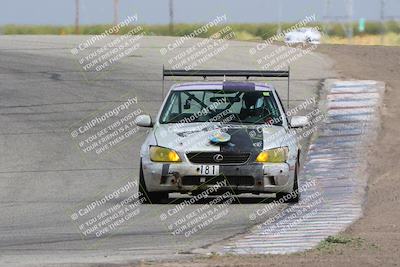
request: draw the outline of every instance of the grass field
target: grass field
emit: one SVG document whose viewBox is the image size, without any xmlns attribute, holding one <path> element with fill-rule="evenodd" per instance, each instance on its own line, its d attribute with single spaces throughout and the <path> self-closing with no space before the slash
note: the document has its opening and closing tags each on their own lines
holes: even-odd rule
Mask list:
<svg viewBox="0 0 400 267">
<path fill-rule="evenodd" d="M 345 31 L 341 24 L 337 23 L 330 23 L 329 25 L 319 24 L 307 25 L 317 27 L 325 32 L 323 40 L 324 43 L 338 44 L 385 45 L 400 45 L 400 22 L 393 21 L 389 21 L 383 24 L 376 22 L 368 22 L 366 23 L 364 32 L 359 32 L 357 23 L 353 23 L 354 38 L 350 42 L 346 37 Z M 265 40 L 275 35 L 278 29 L 278 24 L 228 24 L 235 33 L 236 39 L 248 41 Z M 65 35 L 76 34 L 75 26 L 60 26 L 38 25 L 5 25 L 0 28 L 0 33 L 8 35 L 15 34 L 36 34 Z M 201 24 L 176 24 L 172 33 L 170 31 L 168 25 L 141 25 L 147 35 L 168 36 L 183 36 L 191 33 L 202 26 Z M 101 34 L 113 26 L 111 25 L 82 25 L 78 34 L 89 35 Z M 208 37 L 228 25 L 220 25 L 211 28 L 208 32 L 202 33 L 197 37 Z M 122 27 L 118 34 L 124 34 L 128 32 L 137 25 Z M 283 32 L 295 24 L 286 23 L 282 25 Z M 382 38 L 380 34 L 384 29 L 385 33 Z"/>
<path fill-rule="evenodd" d="M 346 38 L 333 36 L 327 37 L 323 39 L 323 43 L 332 44 L 342 44 L 365 45 L 377 45 L 396 46 L 400 46 L 400 34 L 392 33 L 388 33 L 382 36 L 380 35 L 374 35 L 368 34 L 370 35 L 355 36 L 350 40 Z"/>
</svg>

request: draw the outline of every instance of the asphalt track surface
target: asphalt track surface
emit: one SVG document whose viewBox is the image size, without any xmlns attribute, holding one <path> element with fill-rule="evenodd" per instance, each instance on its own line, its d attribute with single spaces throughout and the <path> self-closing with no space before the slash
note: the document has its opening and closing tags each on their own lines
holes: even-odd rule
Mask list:
<svg viewBox="0 0 400 267">
<path fill-rule="evenodd" d="M 174 236 L 160 219 L 160 215 L 174 205 L 140 205 L 140 214 L 127 224 L 117 228 L 110 236 L 99 238 L 84 238 L 70 216 L 77 207 L 88 204 L 104 192 L 112 192 L 126 183 L 127 179 L 138 181 L 139 150 L 146 133 L 143 129 L 135 137 L 103 156 L 85 156 L 71 137 L 71 127 L 96 112 L 121 104 L 121 97 L 127 95 L 136 96 L 141 109 L 155 117 L 161 102 L 161 72 L 163 63 L 168 68 L 170 58 L 202 40 L 194 39 L 164 56 L 160 54 L 160 49 L 175 41 L 175 38 L 147 37 L 140 40 L 140 47 L 130 56 L 123 58 L 101 73 L 84 71 L 78 62 L 80 58 L 71 54 L 71 49 L 89 38 L 88 36 L 0 36 L 0 141 L 1 145 L 0 178 L 0 265 L 59 263 L 127 262 L 140 259 L 184 257 L 194 249 L 212 244 L 247 231 L 255 224 L 249 220 L 249 214 L 262 206 L 261 202 L 268 196 L 249 197 L 245 196 L 229 207 L 229 214 L 206 229 L 190 237 Z M 291 62 L 291 107 L 317 94 L 319 85 L 322 80 L 335 77 L 330 59 L 320 54 L 311 53 Z M 202 65 L 201 68 L 242 69 L 260 69 L 257 58 L 277 48 L 272 45 L 255 56 L 250 56 L 249 49 L 254 47 L 255 43 L 230 41 L 227 49 Z M 286 98 L 286 84 L 275 81 L 282 98 Z M 91 49 L 95 50 L 114 39 L 109 37 L 94 44 Z M 186 213 L 195 210 L 197 205 L 186 207 Z M 309 106 L 308 111 L 316 107 Z"/>
</svg>

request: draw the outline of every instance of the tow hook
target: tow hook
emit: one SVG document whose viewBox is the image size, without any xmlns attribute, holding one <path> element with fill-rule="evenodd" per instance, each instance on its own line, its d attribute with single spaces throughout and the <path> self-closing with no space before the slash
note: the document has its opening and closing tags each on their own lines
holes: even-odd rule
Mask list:
<svg viewBox="0 0 400 267">
<path fill-rule="evenodd" d="M 178 188 L 181 189 L 182 187 L 182 180 L 178 172 L 173 172 L 172 175 L 173 175 L 175 179 L 174 178 L 176 185 L 177 183 Z"/>
</svg>

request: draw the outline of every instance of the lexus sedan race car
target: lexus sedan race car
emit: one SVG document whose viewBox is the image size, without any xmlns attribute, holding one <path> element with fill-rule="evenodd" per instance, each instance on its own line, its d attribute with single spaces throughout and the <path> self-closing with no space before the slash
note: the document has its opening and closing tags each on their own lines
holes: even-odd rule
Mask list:
<svg viewBox="0 0 400 267">
<path fill-rule="evenodd" d="M 298 184 L 299 160 L 300 150 L 292 128 L 305 126 L 308 122 L 307 117 L 297 116 L 292 117 L 289 122 L 280 99 L 275 89 L 269 84 L 249 82 L 205 81 L 177 84 L 173 85 L 162 105 L 157 118 L 153 121 L 149 115 L 137 116 L 136 125 L 151 128 L 148 135 L 141 148 L 140 155 L 140 190 L 150 203 L 156 203 L 167 197 L 170 192 L 193 193 L 204 190 L 212 186 L 219 185 L 219 191 L 229 191 L 237 193 L 276 193 L 278 197 L 287 196 L 286 201 L 295 202 L 299 200 Z M 201 76 L 201 71 L 192 71 L 185 76 Z M 223 76 L 237 73 L 226 71 Z M 187 72 L 183 71 L 174 74 L 182 74 Z"/>
</svg>

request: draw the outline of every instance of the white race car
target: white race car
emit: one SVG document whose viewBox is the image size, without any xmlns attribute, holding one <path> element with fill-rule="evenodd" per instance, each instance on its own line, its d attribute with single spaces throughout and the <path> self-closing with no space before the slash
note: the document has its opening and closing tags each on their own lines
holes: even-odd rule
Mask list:
<svg viewBox="0 0 400 267">
<path fill-rule="evenodd" d="M 263 83 L 222 81 L 205 81 L 177 84 L 173 85 L 162 105 L 159 113 L 155 121 L 148 115 L 141 115 L 135 120 L 138 126 L 151 128 L 141 148 L 140 155 L 140 191 L 150 203 L 158 203 L 172 192 L 195 193 L 219 184 L 219 192 L 228 191 L 238 193 L 276 193 L 278 197 L 284 197 L 286 202 L 295 202 L 299 201 L 298 180 L 300 148 L 293 133 L 295 127 L 302 127 L 308 124 L 308 117 L 294 116 L 289 120 L 286 116 L 280 98 L 272 85 Z M 227 76 L 290 77 L 287 71 L 242 71 L 194 70 L 190 71 L 178 70 L 164 70 L 164 76 Z"/>
<path fill-rule="evenodd" d="M 320 44 L 321 38 L 321 34 L 317 29 L 313 28 L 298 28 L 300 29 L 286 33 L 284 39 L 285 43 L 290 44 L 301 43 Z"/>
</svg>

